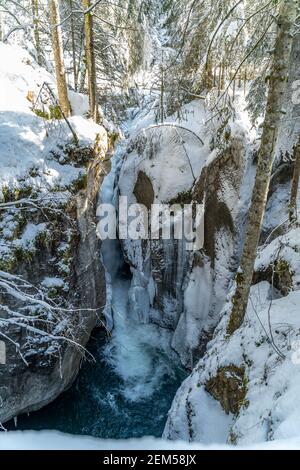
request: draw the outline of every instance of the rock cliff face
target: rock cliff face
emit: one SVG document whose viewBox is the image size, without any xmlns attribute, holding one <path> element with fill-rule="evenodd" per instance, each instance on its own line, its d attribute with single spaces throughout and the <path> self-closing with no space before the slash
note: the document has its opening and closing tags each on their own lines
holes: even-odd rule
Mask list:
<svg viewBox="0 0 300 470">
<path fill-rule="evenodd" d="M 289 76 L 285 99 L 285 108 L 286 116 L 290 117 L 287 119 L 282 119 L 279 131 L 279 134 L 277 146 L 277 155 L 285 157 L 289 154 L 292 154 L 293 147 L 296 145 L 300 130 L 300 72 L 299 68 L 300 52 L 300 34 L 298 30 L 295 34 L 290 59 Z M 290 162 L 290 158 L 288 158 L 287 162 Z"/>
<path fill-rule="evenodd" d="M 298 336 L 296 307 L 299 296 L 299 228 L 287 225 L 292 163 L 281 162 L 274 171 L 270 186 L 261 240 L 256 259 L 251 293 L 245 320 L 241 328 L 229 337 L 227 331 L 234 285 L 228 285 L 228 295 L 222 297 L 223 303 L 212 339 L 207 345 L 205 353 L 200 359 L 189 376 L 179 388 L 172 404 L 163 435 L 168 439 L 187 439 L 191 441 L 238 444 L 249 444 L 286 437 L 286 430 L 298 412 L 290 407 L 290 398 L 297 385 L 296 370 L 291 359 L 290 344 L 296 344 Z M 221 185 L 222 190 L 208 192 L 206 210 L 211 200 L 210 213 L 213 219 L 206 221 L 205 251 L 214 261 L 214 289 L 225 284 L 217 283 L 223 275 L 227 279 L 227 267 L 231 265 L 228 257 L 224 271 L 220 262 L 218 244 L 220 230 L 228 232 L 225 240 L 229 243 L 236 226 L 241 233 L 246 209 L 245 186 L 251 187 L 248 179 L 254 169 L 252 165 L 246 173 L 240 189 L 244 202 L 244 208 L 238 206 L 237 199 L 228 199 L 228 195 L 239 194 Z M 214 183 L 212 188 L 219 188 L 218 180 L 220 172 L 223 176 L 222 180 L 236 188 L 241 184 L 240 172 L 242 148 L 235 140 L 220 157 L 216 179 L 213 172 L 206 175 L 207 182 L 211 173 Z M 286 333 L 277 328 L 283 322 L 294 330 L 287 345 Z M 277 350 L 267 336 L 275 331 Z M 241 236 L 238 232 L 235 237 L 237 254 L 239 249 L 238 241 Z M 219 160 L 215 160 L 210 168 L 217 168 Z M 222 252 L 226 253 L 225 243 Z M 284 373 L 286 378 L 282 387 Z M 233 266 L 235 258 L 233 249 Z M 288 380 L 292 374 L 293 381 Z"/>
<path fill-rule="evenodd" d="M 229 283 L 233 276 L 237 261 L 237 252 L 239 245 L 241 233 L 236 229 L 241 218 L 241 209 L 238 203 L 245 166 L 246 157 L 243 137 L 234 137 L 220 155 L 204 166 L 199 177 L 191 189 L 191 200 L 204 204 L 204 245 L 203 250 L 197 251 L 191 255 L 189 267 L 184 283 L 184 306 L 175 329 L 172 346 L 178 352 L 183 363 L 191 367 L 203 353 L 207 343 L 218 320 L 219 313 L 224 303 Z"/>
<path fill-rule="evenodd" d="M 5 227 L 10 216 L 22 221 L 21 238 L 29 227 L 42 226 L 43 230 L 39 235 L 34 236 L 29 245 L 13 251 L 7 259 L 2 261 L 1 269 L 23 278 L 15 278 L 19 289 L 24 293 L 24 282 L 26 295 L 34 296 L 39 288 L 45 297 L 36 296 L 37 299 L 47 300 L 53 309 L 45 313 L 41 304 L 35 304 L 23 297 L 17 298 L 4 289 L 0 293 L 0 310 L 1 332 L 6 348 L 6 364 L 0 365 L 0 422 L 4 422 L 22 413 L 33 411 L 45 406 L 71 385 L 77 375 L 84 353 L 84 348 L 97 321 L 101 316 L 102 308 L 105 303 L 105 280 L 104 271 L 100 258 L 100 249 L 95 228 L 96 205 L 99 186 L 103 177 L 103 166 L 109 166 L 109 154 L 107 150 L 107 136 L 103 128 L 98 147 L 81 150 L 90 153 L 85 175 L 77 180 L 70 191 L 69 197 L 62 203 L 53 204 L 50 210 L 49 205 L 36 210 L 23 211 L 17 206 L 13 205 L 1 213 L 2 230 L 0 235 L 5 237 Z M 31 307 L 31 315 L 40 315 L 41 321 L 12 322 L 12 311 L 27 312 Z M 13 203 L 19 197 L 12 192 L 7 198 Z M 31 327 L 41 329 L 45 334 L 36 333 Z M 11 321 L 5 324 L 4 319 Z M 51 193 L 51 198 L 56 195 Z"/>
<path fill-rule="evenodd" d="M 187 204 L 194 202 L 204 205 L 204 245 L 202 249 L 194 251 L 187 250 L 183 240 L 122 240 L 124 255 L 131 268 L 133 276 L 130 292 L 131 309 L 138 317 L 140 321 L 153 323 L 173 331 L 172 340 L 172 348 L 179 354 L 182 364 L 191 368 L 203 351 L 215 325 L 226 295 L 228 283 L 232 276 L 231 270 L 235 265 L 235 251 L 239 236 L 235 230 L 236 223 L 239 213 L 237 202 L 245 163 L 244 136 L 231 138 L 223 152 L 217 157 L 206 163 L 210 151 L 207 143 L 203 143 L 193 132 L 169 124 L 147 128 L 130 142 L 121 171 L 119 180 L 120 196 L 128 196 L 128 204 L 137 202 L 145 205 L 149 209 L 152 203 Z"/>
</svg>

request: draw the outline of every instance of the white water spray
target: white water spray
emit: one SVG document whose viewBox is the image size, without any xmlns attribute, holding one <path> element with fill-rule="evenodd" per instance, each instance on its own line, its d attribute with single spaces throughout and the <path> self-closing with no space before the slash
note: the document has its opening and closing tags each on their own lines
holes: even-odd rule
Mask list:
<svg viewBox="0 0 300 470">
<path fill-rule="evenodd" d="M 107 302 L 105 314 L 108 327 L 112 329 L 112 336 L 105 349 L 104 353 L 107 361 L 121 378 L 123 382 L 122 391 L 127 399 L 137 401 L 150 396 L 155 390 L 161 386 L 165 378 L 175 375 L 174 354 L 170 347 L 171 336 L 170 331 L 158 327 L 152 324 L 141 323 L 137 316 L 129 308 L 129 291 L 131 283 L 130 274 L 125 270 L 126 266 L 123 258 L 121 246 L 119 240 L 104 240 L 102 244 L 101 252 L 106 271 L 107 293 Z M 125 142 L 123 141 L 118 146 L 112 161 L 112 170 L 105 178 L 101 188 L 100 197 L 101 203 L 110 203 L 116 206 L 118 201 L 118 192 L 116 183 L 122 155 L 124 151 Z"/>
</svg>

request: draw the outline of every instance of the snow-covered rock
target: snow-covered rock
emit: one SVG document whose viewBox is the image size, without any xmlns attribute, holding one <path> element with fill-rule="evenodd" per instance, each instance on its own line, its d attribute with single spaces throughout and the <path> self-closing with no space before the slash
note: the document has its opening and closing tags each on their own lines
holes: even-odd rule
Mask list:
<svg viewBox="0 0 300 470">
<path fill-rule="evenodd" d="M 282 247 L 281 255 L 290 265 L 294 275 L 289 294 L 283 296 L 266 280 L 252 286 L 250 299 L 245 320 L 241 327 L 230 338 L 226 332 L 230 308 L 230 295 L 221 315 L 221 320 L 216 329 L 213 338 L 207 346 L 207 352 L 177 392 L 165 428 L 164 437 L 172 439 L 188 439 L 194 441 L 205 442 L 206 433 L 211 433 L 211 422 L 226 423 L 223 429 L 223 442 L 247 445 L 285 437 L 292 438 L 296 436 L 299 428 L 299 412 L 297 404 L 297 396 L 300 384 L 299 352 L 300 338 L 299 333 L 300 322 L 299 315 L 300 295 L 298 279 L 299 264 L 298 253 L 300 242 L 299 229 L 294 229 L 275 240 L 261 251 L 256 261 L 256 269 L 262 269 L 273 263 L 278 256 L 278 247 Z M 203 405 L 208 398 L 200 399 L 202 393 L 209 394 L 209 400 L 214 402 L 213 408 L 206 407 L 204 416 Z M 236 406 L 228 406 L 228 402 L 237 393 Z M 214 439 L 219 430 L 215 429 Z M 225 370 L 227 379 L 223 378 Z M 214 417 L 217 409 L 218 417 Z"/>
<path fill-rule="evenodd" d="M 204 116 L 203 106 L 197 102 L 186 106 L 194 112 L 187 122 L 176 123 L 171 119 L 167 123 L 148 127 L 137 131 L 136 135 L 129 143 L 120 172 L 118 183 L 120 196 L 126 196 L 128 205 L 136 203 L 143 204 L 149 210 L 152 204 L 188 204 L 193 201 L 204 206 L 204 248 L 193 252 L 186 250 L 185 240 L 133 240 L 129 238 L 121 240 L 125 258 L 130 265 L 133 277 L 130 290 L 130 309 L 136 316 L 139 322 L 154 323 L 163 328 L 167 328 L 174 332 L 172 339 L 172 347 L 179 355 L 184 366 L 192 367 L 201 354 L 218 318 L 218 314 L 223 305 L 235 260 L 236 247 L 241 233 L 234 231 L 240 215 L 241 204 L 237 204 L 247 158 L 245 147 L 247 141 L 242 122 L 233 123 L 231 136 L 223 151 L 218 154 L 210 149 L 211 134 L 209 130 L 199 135 L 195 132 Z"/>
<path fill-rule="evenodd" d="M 21 413 L 38 409 L 53 400 L 72 383 L 78 373 L 84 347 L 87 342 L 105 303 L 105 282 L 103 269 L 99 254 L 100 243 L 91 227 L 95 226 L 96 204 L 99 186 L 103 175 L 103 167 L 107 162 L 108 140 L 106 130 L 80 115 L 72 116 L 68 123 L 60 119 L 52 119 L 32 109 L 44 82 L 55 92 L 54 78 L 44 69 L 37 66 L 27 52 L 19 47 L 0 43 L 0 272 L 1 290 L 0 323 L 0 339 L 5 343 L 6 361 L 0 368 L 0 422 L 4 422 Z M 76 104 L 77 112 L 83 112 L 85 99 L 73 93 L 71 101 Z M 77 135 L 80 144 L 75 145 L 69 124 Z M 43 308 L 43 301 L 52 307 Z"/>
</svg>

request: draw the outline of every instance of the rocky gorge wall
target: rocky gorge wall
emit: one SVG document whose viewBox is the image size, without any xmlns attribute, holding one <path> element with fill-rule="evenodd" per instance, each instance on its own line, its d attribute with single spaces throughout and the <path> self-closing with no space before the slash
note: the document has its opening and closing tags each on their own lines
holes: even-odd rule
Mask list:
<svg viewBox="0 0 300 470">
<path fill-rule="evenodd" d="M 66 156 L 67 162 L 75 165 L 84 157 L 86 162 L 83 174 L 68 188 L 64 188 L 68 196 L 63 202 L 54 202 L 50 208 L 48 203 L 34 210 L 14 204 L 20 197 L 20 189 L 11 190 L 6 196 L 6 203 L 13 203 L 5 211 L 1 211 L 1 236 L 5 239 L 8 219 L 13 218 L 18 221 L 18 229 L 9 237 L 14 244 L 13 238 L 22 237 L 28 227 L 41 226 L 43 230 L 34 237 L 29 246 L 13 250 L 6 259 L 2 259 L 1 269 L 21 278 L 17 279 L 18 288 L 26 295 L 19 298 L 6 290 L 2 290 L 0 296 L 0 305 L 1 338 L 6 346 L 6 364 L 0 365 L 0 422 L 4 422 L 20 414 L 36 410 L 52 401 L 72 384 L 78 373 L 79 368 L 85 353 L 84 348 L 97 321 L 101 319 L 102 308 L 105 304 L 105 277 L 100 255 L 100 242 L 96 235 L 96 206 L 99 188 L 105 172 L 109 167 L 109 156 L 107 132 L 103 129 L 97 137 L 97 146 L 76 150 L 76 155 Z M 12 322 L 12 312 L 23 312 L 27 314 L 23 322 Z M 34 296 L 52 307 L 44 312 L 42 304 L 30 301 Z M 55 199 L 58 193 L 52 192 L 49 197 Z M 1 322 L 1 319 L 8 319 L 9 323 Z M 35 198 L 41 196 L 37 190 Z M 38 288 L 42 295 L 37 295 Z M 25 289 L 21 286 L 26 283 Z M 40 330 L 35 332 L 33 328 Z"/>
<path fill-rule="evenodd" d="M 172 347 L 178 354 L 183 365 L 191 369 L 194 363 L 203 353 L 218 319 L 218 314 L 225 300 L 228 284 L 233 275 L 233 271 L 236 266 L 236 251 L 241 233 L 235 229 L 241 216 L 237 202 L 245 169 L 246 160 L 244 135 L 232 136 L 225 148 L 217 157 L 206 163 L 206 159 L 210 152 L 208 145 L 187 129 L 174 126 L 162 125 L 149 128 L 132 140 L 128 147 L 121 170 L 119 180 L 120 196 L 128 196 L 128 203 L 142 203 L 149 209 L 152 203 L 187 204 L 193 202 L 204 205 L 204 245 L 202 249 L 194 251 L 187 251 L 183 240 L 121 240 L 125 258 L 131 269 L 133 277 L 130 290 L 130 307 L 139 321 L 152 323 L 172 331 Z"/>
</svg>

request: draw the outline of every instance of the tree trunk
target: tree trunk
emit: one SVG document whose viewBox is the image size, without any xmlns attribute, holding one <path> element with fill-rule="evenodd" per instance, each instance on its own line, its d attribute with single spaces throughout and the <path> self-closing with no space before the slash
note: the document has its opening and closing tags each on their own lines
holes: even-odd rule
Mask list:
<svg viewBox="0 0 300 470">
<path fill-rule="evenodd" d="M 206 90 L 209 91 L 213 88 L 214 84 L 214 78 L 212 61 L 210 58 L 207 63 L 206 70 L 205 68 L 203 79 L 203 85 Z"/>
<path fill-rule="evenodd" d="M 79 90 L 80 94 L 84 92 L 85 85 L 86 69 L 85 49 L 84 44 L 84 21 L 82 27 L 80 34 L 80 37 L 79 54 L 77 65 L 77 86 Z"/>
<path fill-rule="evenodd" d="M 292 223 L 297 222 L 298 218 L 297 217 L 297 198 L 299 182 L 300 170 L 300 135 L 297 144 L 295 148 L 295 155 L 294 170 L 292 180 L 291 193 L 290 197 L 289 212 L 289 219 L 290 223 Z"/>
<path fill-rule="evenodd" d="M 218 95 L 219 97 L 222 85 L 221 80 L 222 82 L 222 61 L 219 66 L 218 81 Z"/>
<path fill-rule="evenodd" d="M 84 15 L 85 35 L 86 67 L 87 65 L 88 79 L 89 101 L 90 115 L 95 122 L 99 122 L 100 119 L 98 107 L 97 86 L 95 60 L 94 47 L 93 24 L 93 18 L 92 13 L 88 13 Z M 91 3 L 90 0 L 82 0 L 83 9 L 86 10 L 90 7 Z"/>
<path fill-rule="evenodd" d="M 48 0 L 49 4 L 50 19 L 51 25 L 52 41 L 52 45 L 54 57 L 56 77 L 57 86 L 59 101 L 61 107 L 66 117 L 70 116 L 71 112 L 71 109 L 68 97 L 67 87 L 65 73 L 63 57 L 62 43 L 61 28 L 59 25 L 60 21 L 60 17 L 58 4 L 58 0 Z"/>
<path fill-rule="evenodd" d="M 226 72 L 225 63 L 223 59 L 222 64 L 221 79 L 221 83 L 220 87 L 222 91 L 223 90 L 225 86 Z"/>
<path fill-rule="evenodd" d="M 80 72 L 80 76 L 79 91 L 80 93 L 84 93 L 85 92 L 86 76 L 86 62 L 85 55 L 84 58 L 83 57 L 82 62 Z"/>
<path fill-rule="evenodd" d="M 3 41 L 3 30 L 2 17 L 2 13 L 0 10 L 0 41 Z"/>
<path fill-rule="evenodd" d="M 165 83 L 165 79 L 164 74 L 165 76 L 164 67 L 164 54 L 162 50 L 161 62 L 160 73 L 161 77 L 160 90 L 160 122 L 163 123 L 164 123 L 164 101 Z"/>
<path fill-rule="evenodd" d="M 70 19 L 71 33 L 72 56 L 73 64 L 73 72 L 74 88 L 77 92 L 78 82 L 77 64 L 76 59 L 76 46 L 75 37 L 74 18 L 72 13 L 73 11 L 73 0 L 69 0 L 69 4 L 71 15 Z"/>
<path fill-rule="evenodd" d="M 39 13 L 39 9 L 38 0 L 31 0 L 31 5 L 33 20 L 33 29 L 34 37 L 36 52 L 36 58 L 39 65 L 42 66 L 43 64 L 43 59 L 40 42 L 39 28 L 38 17 Z"/>
<path fill-rule="evenodd" d="M 281 107 L 288 78 L 289 62 L 292 44 L 292 34 L 297 12 L 297 0 L 283 0 L 280 11 L 273 63 L 270 78 L 268 98 L 261 143 L 259 152 L 257 169 L 251 204 L 248 217 L 244 246 L 239 270 L 236 276 L 236 290 L 232 300 L 232 308 L 229 323 L 227 329 L 229 335 L 241 326 L 245 316 L 253 274 L 255 260 L 267 198 L 279 125 L 282 114 Z"/>
</svg>

